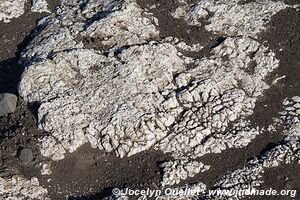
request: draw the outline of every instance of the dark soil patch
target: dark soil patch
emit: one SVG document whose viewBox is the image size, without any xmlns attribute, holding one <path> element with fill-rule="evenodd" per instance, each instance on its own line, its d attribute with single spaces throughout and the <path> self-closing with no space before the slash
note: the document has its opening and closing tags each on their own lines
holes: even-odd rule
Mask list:
<svg viewBox="0 0 300 200">
<path fill-rule="evenodd" d="M 6 117 L 0 118 L 0 142 L 1 146 L 0 151 L 0 173 L 1 177 L 8 177 L 18 172 L 20 167 L 27 166 L 25 167 L 30 167 L 36 164 L 42 160 L 42 158 L 40 154 L 37 146 L 38 140 L 41 136 L 47 135 L 47 133 L 37 129 L 37 122 L 35 117 L 28 108 L 26 103 L 21 99 L 19 99 L 17 110 L 13 113 Z M 25 148 L 30 149 L 33 153 L 33 159 L 31 163 L 24 164 L 18 157 L 19 152 Z"/>
<path fill-rule="evenodd" d="M 61 0 L 47 0 L 48 6 L 51 12 L 52 10 L 54 12 L 57 7 L 57 6 L 61 4 Z"/>
<path fill-rule="evenodd" d="M 214 183 L 223 177 L 227 173 L 229 173 L 246 165 L 248 160 L 256 156 L 260 155 L 262 150 L 266 151 L 279 144 L 279 142 L 283 139 L 283 135 L 276 133 L 263 133 L 256 137 L 247 147 L 241 148 L 226 149 L 226 150 L 219 154 L 208 154 L 204 156 L 197 159 L 199 161 L 211 166 L 210 170 L 203 173 L 200 173 L 193 177 L 185 180 L 180 184 L 184 184 L 194 182 L 200 182 L 198 181 L 204 182 L 207 186 L 209 188 L 213 187 Z"/>
<path fill-rule="evenodd" d="M 69 198 L 70 199 L 100 199 L 111 194 L 112 188 L 127 188 L 138 189 L 147 188 L 158 189 L 161 180 L 160 173 L 158 166 L 160 162 L 170 159 L 170 156 L 164 154 L 158 151 L 150 151 L 137 154 L 130 157 L 120 158 L 110 153 L 106 153 L 97 149 L 93 149 L 87 144 L 79 148 L 75 153 L 69 154 L 67 156 L 64 160 L 56 162 L 52 162 L 52 174 L 49 176 L 41 176 L 40 172 L 40 168 L 24 168 L 23 173 L 28 177 L 38 177 L 43 186 L 47 188 L 51 198 L 56 200 Z"/>
<path fill-rule="evenodd" d="M 102 44 L 103 38 L 98 37 L 94 38 L 90 37 L 82 37 L 84 38 L 80 37 L 82 38 L 78 38 L 78 41 L 82 41 L 83 45 L 84 43 L 84 48 L 97 50 L 100 51 L 107 51 L 111 48 L 110 47 Z"/>
<path fill-rule="evenodd" d="M 250 3 L 255 2 L 256 2 L 256 0 L 241 0 L 237 3 L 243 5 Z"/>
<path fill-rule="evenodd" d="M 20 77 L 23 71 L 22 67 L 18 63 L 20 53 L 28 44 L 31 41 L 32 37 L 30 34 L 35 27 L 38 20 L 48 15 L 48 13 L 34 13 L 30 12 L 31 3 L 28 1 L 25 8 L 25 12 L 21 17 L 12 19 L 10 23 L 0 22 L 0 93 L 7 92 L 17 94 L 17 86 L 20 80 Z M 48 1 L 51 9 L 54 9 L 58 4 L 59 0 L 55 0 L 51 1 Z"/>
<path fill-rule="evenodd" d="M 11 176 L 13 174 L 17 173 L 19 165 L 24 165 L 18 160 L 17 156 L 21 149 L 26 148 L 30 149 L 33 153 L 33 161 L 27 165 L 32 165 L 41 160 L 41 157 L 36 146 L 38 137 L 47 134 L 37 129 L 37 122 L 35 117 L 26 103 L 20 98 L 19 99 L 16 111 L 6 117 L 0 117 L 0 142 L 1 146 L 0 153 L 0 171 L 1 177 Z M 30 12 L 30 0 L 26 5 L 25 14 L 16 19 L 12 19 L 10 23 L 0 22 L 0 93 L 6 92 L 18 94 L 17 89 L 23 69 L 18 63 L 20 53 L 26 45 L 30 42 L 31 38 L 30 33 L 35 27 L 38 20 L 47 15 L 46 13 L 34 13 Z M 58 0 L 55 0 L 50 3 L 52 10 L 57 4 Z"/>
<path fill-rule="evenodd" d="M 246 199 L 257 200 L 285 200 L 300 199 L 300 178 L 299 180 L 300 175 L 299 164 L 297 163 L 291 163 L 293 164 L 288 164 L 280 165 L 279 167 L 266 169 L 264 174 L 263 175 L 264 184 L 260 187 L 256 189 L 267 190 L 271 189 L 278 191 L 276 192 L 280 192 L 283 190 L 296 190 L 296 194 L 295 196 L 295 192 L 289 191 L 288 195 L 268 196 L 255 196 L 249 197 Z"/>
<path fill-rule="evenodd" d="M 272 50 L 276 53 L 276 58 L 280 60 L 280 65 L 270 76 L 267 81 L 271 84 L 275 77 L 287 76 L 269 89 L 265 91 L 264 97 L 261 98 L 257 104 L 251 119 L 256 125 L 267 126 L 272 123 L 274 117 L 278 117 L 278 112 L 280 112 L 282 108 L 282 103 L 284 99 L 298 95 L 300 95 L 300 52 L 299 48 L 300 44 L 300 12 L 289 8 L 278 13 L 274 16 L 269 24 L 266 32 L 261 34 L 261 41 Z"/>
<path fill-rule="evenodd" d="M 160 38 L 175 37 L 189 45 L 195 44 L 199 44 L 205 47 L 202 51 L 198 52 L 181 52 L 184 54 L 191 57 L 200 58 L 204 56 L 214 44 L 221 35 L 212 34 L 206 30 L 204 26 L 206 23 L 205 19 L 201 22 L 203 26 L 191 26 L 186 23 L 183 19 L 176 19 L 171 16 L 171 13 L 176 10 L 179 5 L 178 1 L 170 0 L 161 1 L 157 0 L 137 0 L 138 3 L 142 8 L 147 9 L 158 19 L 159 26 L 157 28 L 160 33 Z M 191 6 L 198 1 L 188 1 L 189 5 Z M 151 8 L 151 5 L 156 5 L 156 8 Z"/>
<path fill-rule="evenodd" d="M 286 4 L 291 5 L 295 5 L 300 4 L 299 0 L 281 0 L 282 1 Z M 280 0 L 276 0 L 279 1 L 280 1 Z"/>
<path fill-rule="evenodd" d="M 36 108 L 30 106 L 20 98 L 19 98 L 16 111 L 6 117 L 0 117 L 0 177 L 9 177 L 14 174 L 19 174 L 19 169 L 24 166 L 28 167 L 33 166 L 40 162 L 42 158 L 36 146 L 38 138 L 48 133 L 38 130 L 36 116 L 33 114 L 36 112 Z M 28 1 L 25 6 L 25 13 L 18 18 L 14 19 L 9 23 L 0 22 L 0 94 L 5 92 L 18 94 L 18 85 L 23 69 L 18 63 L 20 53 L 32 38 L 30 34 L 35 27 L 37 21 L 49 14 L 45 13 L 34 13 L 30 12 L 30 1 Z M 59 2 L 59 0 L 54 0 L 52 1 L 48 1 L 52 10 Z M 27 149 L 27 152 L 32 152 L 32 155 L 23 154 L 21 159 L 20 154 L 23 149 Z M 30 160 L 30 163 L 23 163 L 24 159 Z"/>
</svg>

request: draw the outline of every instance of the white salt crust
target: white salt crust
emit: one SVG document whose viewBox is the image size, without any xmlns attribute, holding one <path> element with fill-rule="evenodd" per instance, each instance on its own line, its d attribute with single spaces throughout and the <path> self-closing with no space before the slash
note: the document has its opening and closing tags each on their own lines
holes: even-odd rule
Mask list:
<svg viewBox="0 0 300 200">
<path fill-rule="evenodd" d="M 208 169 L 206 165 L 193 160 L 209 153 L 219 153 L 227 148 L 244 148 L 260 133 L 260 128 L 251 128 L 247 117 L 251 115 L 258 97 L 262 96 L 264 91 L 270 87 L 263 79 L 280 65 L 273 52 L 252 38 L 265 28 L 265 23 L 277 12 L 285 8 L 286 4 L 271 2 L 249 4 L 249 7 L 232 5 L 235 1 L 200 1 L 198 6 L 201 18 L 206 8 L 215 14 L 208 20 L 212 23 L 205 28 L 209 31 L 225 33 L 228 37 L 223 43 L 212 49 L 209 55 L 200 59 L 183 56 L 178 50 L 198 51 L 204 48 L 197 44 L 189 45 L 175 38 L 159 39 L 159 32 L 155 26 L 159 23 L 155 17 L 144 13 L 134 0 L 79 1 L 63 0 L 62 6 L 52 15 L 40 21 L 34 38 L 22 54 L 21 62 L 25 68 L 19 88 L 20 95 L 29 102 L 40 101 L 41 105 L 38 112 L 39 128 L 49 132 L 50 136 L 40 139 L 40 149 L 43 156 L 49 157 L 53 160 L 62 160 L 66 152 L 73 152 L 85 143 L 90 143 L 92 147 L 115 153 L 119 157 L 129 156 L 153 148 L 169 153 L 175 158 L 161 165 L 165 174 L 162 185 L 170 185 Z M 83 38 L 100 38 L 100 51 L 84 46 Z M 237 9 L 244 18 L 229 23 Z M 219 20 L 221 14 L 225 21 Z M 189 165 L 189 170 L 184 168 Z"/>
</svg>

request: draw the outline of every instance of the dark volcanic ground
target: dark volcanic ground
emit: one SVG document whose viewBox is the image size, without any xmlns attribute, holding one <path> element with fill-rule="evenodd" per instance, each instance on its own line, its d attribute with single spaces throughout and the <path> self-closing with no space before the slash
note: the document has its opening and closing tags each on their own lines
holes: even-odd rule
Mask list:
<svg viewBox="0 0 300 200">
<path fill-rule="evenodd" d="M 37 129 L 36 122 L 36 114 L 38 105 L 28 105 L 19 97 L 17 111 L 8 116 L 0 118 L 0 175 L 6 177 L 16 173 L 20 173 L 29 178 L 33 176 L 38 177 L 42 185 L 48 189 L 51 199 L 57 200 L 69 198 L 81 200 L 92 199 L 100 199 L 111 194 L 111 190 L 115 187 L 122 188 L 126 187 L 135 188 L 148 188 L 158 189 L 161 177 L 158 165 L 163 161 L 171 157 L 160 152 L 152 150 L 135 155 L 129 158 L 120 159 L 113 155 L 92 148 L 87 145 L 83 146 L 73 154 L 68 154 L 65 160 L 51 163 L 53 173 L 49 176 L 41 176 L 39 163 L 44 159 L 38 151 L 36 146 L 38 138 L 48 134 Z M 300 12 L 290 9 L 286 9 L 273 17 L 266 32 L 262 34 L 260 39 L 275 52 L 277 57 L 280 61 L 280 66 L 271 76 L 272 78 L 287 75 L 286 79 L 282 80 L 276 85 L 271 87 L 257 105 L 255 113 L 250 119 L 255 125 L 266 127 L 272 122 L 272 118 L 277 116 L 283 98 L 300 95 L 300 52 L 299 48 L 300 42 Z M 4 92 L 17 93 L 17 86 L 23 70 L 18 63 L 20 52 L 31 40 L 30 33 L 34 30 L 37 20 L 47 15 L 29 12 L 29 3 L 27 13 L 7 24 L 0 22 L 0 93 Z M 203 163 L 211 165 L 211 169 L 205 173 L 199 174 L 181 183 L 200 181 L 206 183 L 210 187 L 226 173 L 243 166 L 250 158 L 263 152 L 277 145 L 284 137 L 279 133 L 271 133 L 265 132 L 252 141 L 245 149 L 229 149 L 219 154 L 212 154 L 199 159 Z M 198 42 L 206 46 L 203 50 L 188 56 L 201 57 L 208 54 L 210 49 L 223 42 L 226 36 L 209 34 L 203 27 L 190 27 L 184 21 L 171 19 L 170 13 L 176 6 L 173 0 L 164 0 L 156 9 L 151 10 L 158 19 L 160 24 L 159 29 L 161 33 L 160 37 L 175 36 L 190 44 Z M 275 189 L 300 189 L 300 172 L 299 165 L 291 164 L 267 170 L 264 176 L 265 183 L 262 188 L 267 189 L 271 187 Z M 18 158 L 18 154 L 22 148 L 29 148 L 33 153 L 34 159 L 30 164 L 24 164 Z M 144 9 L 149 4 L 161 2 L 157 0 L 137 0 Z M 276 196 L 278 197 L 250 197 L 254 200 L 271 199 L 292 199 L 288 197 Z M 53 10 L 59 0 L 52 0 L 51 5 Z M 289 1 L 290 4 L 299 3 L 299 0 Z"/>
</svg>

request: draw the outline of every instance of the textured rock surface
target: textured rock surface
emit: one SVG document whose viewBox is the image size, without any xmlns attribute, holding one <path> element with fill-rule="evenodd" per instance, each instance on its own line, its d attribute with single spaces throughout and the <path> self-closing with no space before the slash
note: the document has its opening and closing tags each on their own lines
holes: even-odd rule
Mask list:
<svg viewBox="0 0 300 200">
<path fill-rule="evenodd" d="M 26 180 L 26 179 L 16 175 L 9 179 L 6 179 L 0 178 L 0 195 L 1 195 L 0 199 L 13 200 L 22 200 L 24 199 L 33 200 L 37 199 L 50 200 L 47 196 L 47 190 L 39 186 L 39 182 L 37 178 L 34 177 L 29 180 Z"/>
<path fill-rule="evenodd" d="M 237 170 L 226 176 L 215 185 L 215 188 L 219 188 L 220 190 L 225 189 L 229 190 L 232 189 L 236 190 L 243 189 L 251 189 L 261 185 L 264 182 L 261 180 L 261 176 L 265 168 L 270 168 L 277 167 L 282 164 L 286 163 L 287 164 L 293 162 L 300 162 L 300 158 L 299 149 L 300 147 L 299 138 L 293 140 L 288 140 L 283 144 L 278 146 L 264 154 L 260 158 L 249 161 L 249 164 L 243 168 Z M 227 196 L 222 197 L 218 196 L 214 197 L 212 195 L 211 199 L 227 199 Z"/>
<path fill-rule="evenodd" d="M 179 184 L 180 181 L 189 178 L 187 177 L 192 177 L 197 173 L 206 171 L 211 167 L 200 162 L 195 161 L 183 160 L 177 160 L 175 161 L 171 161 L 163 163 L 160 167 L 163 168 L 163 175 L 162 186 L 170 185 Z"/>
<path fill-rule="evenodd" d="M 90 143 L 92 147 L 114 153 L 120 157 L 129 156 L 153 148 L 172 155 L 174 159 L 162 163 L 163 178 L 162 185 L 173 185 L 182 180 L 209 169 L 207 165 L 194 160 L 207 154 L 220 152 L 228 148 L 244 148 L 262 131 L 259 127 L 253 127 L 248 117 L 253 114 L 256 102 L 270 86 L 265 79 L 280 65 L 274 53 L 266 46 L 255 39 L 273 15 L 287 7 L 283 2 L 261 1 L 239 4 L 237 0 L 225 1 L 202 0 L 191 9 L 189 6 L 178 8 L 173 14 L 173 18 L 182 18 L 192 25 L 201 27 L 204 19 L 206 30 L 224 36 L 222 41 L 211 47 L 206 55 L 198 58 L 181 53 L 181 49 L 190 53 L 201 51 L 204 47 L 198 44 L 187 44 L 176 37 L 160 38 L 159 20 L 146 10 L 142 9 L 134 0 L 79 1 L 63 0 L 62 6 L 52 15 L 40 21 L 31 42 L 22 53 L 21 62 L 25 69 L 19 88 L 20 95 L 28 102 L 39 102 L 38 119 L 38 126 L 51 134 L 40 139 L 40 150 L 42 155 L 55 161 L 64 159 L 67 152 L 72 153 L 85 143 Z M 273 149 L 261 157 L 251 161 L 243 168 L 225 177 L 215 185 L 220 188 L 239 188 L 246 184 L 252 186 L 260 184 L 258 174 L 263 173 L 264 168 L 272 167 L 299 159 L 297 136 L 300 127 L 295 117 L 298 113 L 298 96 L 285 102 L 287 106 L 282 114 L 281 120 L 288 124 L 284 132 L 287 136 L 285 143 Z M 43 165 L 43 174 L 50 173 L 48 167 Z M 203 190 L 204 186 L 199 183 Z"/>
<path fill-rule="evenodd" d="M 195 67 L 178 74 L 175 80 L 179 92 L 169 94 L 169 98 L 163 103 L 164 108 L 170 112 L 172 116 L 176 116 L 177 121 L 172 128 L 172 132 L 165 139 L 160 142 L 159 148 L 166 152 L 171 152 L 177 157 L 188 154 L 200 156 L 213 152 L 217 153 L 225 149 L 227 145 L 231 147 L 241 147 L 245 145 L 259 133 L 258 131 L 247 127 L 247 123 L 240 120 L 244 117 L 252 114 L 256 99 L 268 87 L 263 80 L 266 75 L 278 66 L 278 61 L 274 58 L 274 54 L 271 52 L 266 53 L 267 49 L 251 39 L 243 38 L 227 38 L 224 43 L 212 50 L 212 57 L 195 60 Z M 246 71 L 251 62 L 255 62 L 256 66 L 252 72 Z M 229 130 L 229 124 L 234 121 L 238 122 Z M 250 59 L 250 53 L 256 52 L 254 57 Z M 225 58 L 229 60 L 223 62 Z M 223 132 L 227 134 L 218 134 Z M 172 113 L 178 113 L 177 115 Z"/>
<path fill-rule="evenodd" d="M 197 3 L 191 8 L 188 6 L 182 6 L 177 9 L 173 14 L 174 18 L 182 18 L 186 20 L 190 25 L 201 25 L 200 21 L 205 19 L 209 24 L 204 27 L 210 31 L 221 33 L 232 36 L 237 36 L 239 35 L 256 37 L 258 33 L 264 30 L 264 25 L 268 23 L 272 15 L 276 14 L 279 11 L 287 7 L 284 3 L 279 1 L 277 2 L 269 0 L 258 1 L 254 1 L 249 3 L 241 3 L 241 0 L 204 0 Z"/>
<path fill-rule="evenodd" d="M 55 160 L 64 159 L 64 152 L 73 152 L 84 143 L 89 142 L 93 147 L 115 152 L 120 157 L 129 156 L 153 147 L 172 154 L 176 159 L 195 158 L 210 153 L 219 153 L 228 147 L 242 148 L 259 134 L 259 129 L 249 128 L 245 117 L 252 115 L 256 100 L 269 87 L 263 79 L 277 67 L 279 62 L 272 51 L 256 41 L 246 37 L 229 37 L 220 45 L 212 49 L 209 56 L 199 59 L 183 56 L 169 39 L 161 40 L 155 27 L 157 20 L 149 13 L 143 14 L 143 10 L 133 1 L 120 2 L 116 1 L 86 1 L 79 4 L 66 0 L 56 14 L 41 21 L 36 36 L 21 57 L 26 68 L 20 84 L 20 95 L 30 102 L 42 102 L 39 111 L 39 127 L 51 133 L 49 137 L 43 139 L 41 145 L 41 153 Z M 239 6 L 245 15 L 253 15 L 245 24 L 254 19 L 260 22 L 286 6 L 281 3 L 268 2 L 264 5 L 259 3 L 251 4 L 247 7 Z M 226 10 L 233 6 L 233 1 L 225 5 L 225 2 L 203 1 L 199 6 L 214 10 L 219 7 Z M 101 45 L 99 50 L 85 49 L 82 38 L 99 38 Z M 263 23 L 253 22 L 259 26 L 246 29 L 242 25 L 239 35 L 254 36 L 262 29 Z M 220 26 L 211 18 L 211 27 Z M 224 33 L 231 35 L 237 35 L 231 33 L 228 28 Z M 237 25 L 233 22 L 229 27 L 233 28 Z M 259 17 L 264 12 L 271 14 Z M 215 32 L 218 28 L 207 28 Z M 216 11 L 215 17 L 221 14 Z M 252 14 L 260 10 L 256 16 Z M 79 9 L 76 15 L 72 13 Z M 182 42 L 181 47 L 186 48 Z"/>
<path fill-rule="evenodd" d="M 79 146 L 88 141 L 95 147 L 115 152 L 121 157 L 134 154 L 147 149 L 156 144 L 158 148 L 166 152 L 172 152 L 177 158 L 195 148 L 194 154 L 200 155 L 210 152 L 209 148 L 213 148 L 212 152 L 219 152 L 226 147 L 213 147 L 208 143 L 220 139 L 214 138 L 209 139 L 206 146 L 199 145 L 203 138 L 226 130 L 230 122 L 251 114 L 257 97 L 268 87 L 263 80 L 266 75 L 279 65 L 272 52 L 268 52 L 267 48 L 252 39 L 244 38 L 227 38 L 224 43 L 212 50 L 210 57 L 199 60 L 186 57 L 177 52 L 176 48 L 171 44 L 163 42 L 151 42 L 147 44 L 134 45 L 120 49 L 117 55 L 113 54 L 114 46 L 107 56 L 93 50 L 78 49 L 53 52 L 50 59 L 43 59 L 52 48 L 44 48 L 39 51 L 43 43 L 27 52 L 23 55 L 38 55 L 40 60 L 32 63 L 25 71 L 20 86 L 20 94 L 27 100 L 31 102 L 38 101 L 43 102 L 39 110 L 40 127 L 49 132 L 60 141 L 63 147 L 71 152 L 75 151 Z M 240 126 L 226 136 L 229 146 L 243 146 L 256 135 L 258 131 Z M 250 73 L 248 68 L 253 61 L 257 66 Z M 179 142 L 189 138 L 196 138 L 185 144 Z M 73 44 L 75 40 L 71 39 L 65 43 Z M 187 65 L 193 65 L 192 69 L 187 69 Z M 55 43 L 45 43 L 46 47 Z M 203 121 L 202 126 L 198 125 L 199 121 Z M 50 35 L 44 41 L 54 37 Z M 222 103 L 227 105 L 224 110 Z M 226 57 L 228 62 L 222 62 Z M 238 142 L 236 138 L 244 141 Z M 65 48 L 63 43 L 60 48 Z M 39 41 L 38 37 L 34 40 Z M 243 134 L 246 130 L 247 135 Z"/>
<path fill-rule="evenodd" d="M 17 100 L 17 96 L 13 94 L 5 93 L 1 93 L 0 96 L 0 117 L 2 116 L 6 116 L 7 114 L 12 113 L 16 110 Z"/>
<path fill-rule="evenodd" d="M 43 12 L 50 12 L 48 8 L 48 4 L 46 0 L 33 0 L 32 2 L 31 11 L 34 12 L 38 12 L 42 13 Z"/>
<path fill-rule="evenodd" d="M 283 103 L 284 111 L 280 112 L 282 116 L 281 119 L 275 119 L 274 125 L 280 123 L 282 127 L 285 123 L 285 127 L 282 132 L 285 136 L 284 140 L 280 142 L 280 144 L 257 157 L 249 161 L 247 165 L 240 169 L 238 169 L 226 175 L 219 181 L 215 184 L 214 188 L 221 190 L 233 190 L 237 191 L 243 189 L 253 189 L 258 187 L 263 183 L 262 176 L 267 168 L 275 168 L 283 164 L 297 163 L 300 164 L 300 139 L 299 135 L 300 131 L 300 124 L 299 117 L 300 115 L 292 111 L 297 110 L 298 104 L 297 104 L 300 100 L 299 96 L 296 96 L 290 99 L 286 99 Z M 233 196 L 226 196 L 231 193 L 224 193 L 223 196 L 207 196 L 208 199 L 227 199 Z M 232 199 L 238 199 L 242 198 L 242 196 L 236 196 Z"/>
<path fill-rule="evenodd" d="M 13 18 L 16 18 L 20 16 L 24 13 L 25 5 L 25 4 L 27 0 L 2 0 L 0 3 L 0 21 L 3 21 L 7 23 Z"/>
</svg>

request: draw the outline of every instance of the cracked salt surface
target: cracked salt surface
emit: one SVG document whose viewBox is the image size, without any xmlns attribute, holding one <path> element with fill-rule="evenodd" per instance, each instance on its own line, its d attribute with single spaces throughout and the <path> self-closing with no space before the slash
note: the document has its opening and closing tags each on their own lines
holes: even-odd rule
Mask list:
<svg viewBox="0 0 300 200">
<path fill-rule="evenodd" d="M 193 177 L 195 174 L 209 170 L 210 166 L 208 165 L 204 165 L 203 163 L 195 161 L 190 161 L 186 159 L 187 160 L 178 160 L 166 162 L 162 163 L 160 167 L 163 168 L 163 177 L 162 186 L 179 184 L 180 181 L 185 179 L 189 177 Z"/>
<path fill-rule="evenodd" d="M 86 30 L 72 32 L 72 30 L 83 29 L 80 25 L 85 26 L 84 22 L 72 23 L 67 12 L 65 21 L 71 24 L 62 28 L 57 26 L 58 20 L 51 18 L 44 20 L 45 27 L 24 52 L 24 63 L 30 62 L 24 73 L 20 85 L 20 94 L 30 102 L 38 101 L 42 102 L 39 112 L 39 126 L 45 130 L 51 132 L 55 140 L 59 141 L 57 149 L 61 149 L 59 153 L 55 151 L 56 157 L 62 158 L 65 151 L 73 152 L 80 146 L 89 141 L 93 147 L 113 151 L 119 156 L 131 155 L 148 149 L 153 146 L 166 152 L 171 152 L 176 158 L 183 158 L 187 153 L 191 157 L 196 157 L 212 152 L 219 152 L 226 148 L 225 143 L 232 147 L 243 147 L 258 134 L 257 130 L 248 128 L 242 118 L 251 114 L 257 97 L 262 95 L 263 90 L 269 87 L 263 80 L 265 76 L 278 66 L 274 53 L 252 39 L 241 37 L 227 38 L 224 43 L 212 50 L 210 58 L 196 59 L 186 57 L 179 53 L 173 45 L 163 41 L 145 42 L 152 39 L 153 33 L 157 32 L 146 18 L 139 19 L 140 23 L 129 32 L 129 27 L 121 29 L 118 20 L 123 22 L 128 13 L 138 13 L 134 16 L 141 16 L 142 10 L 137 8 L 135 3 L 125 1 L 123 6 L 112 1 L 105 5 L 96 5 L 103 8 L 105 12 L 112 13 L 100 20 L 92 22 Z M 103 43 L 113 45 L 107 57 L 100 52 L 88 49 L 82 49 L 82 43 L 75 44 L 74 34 L 91 35 L 91 30 L 95 31 L 92 35 L 100 34 L 101 38 L 108 38 Z M 116 30 L 114 41 L 109 37 L 101 35 L 100 28 L 106 30 L 102 23 L 104 19 L 111 21 L 111 30 Z M 239 119 L 238 126 L 228 131 L 227 135 L 219 134 L 227 129 L 230 123 Z M 253 72 L 247 72 L 250 62 L 256 62 L 256 66 Z M 137 44 L 132 44 L 132 38 L 144 38 Z M 147 22 L 148 29 L 144 27 L 142 22 Z M 120 42 L 117 37 L 125 34 Z M 186 68 L 193 63 L 193 69 Z M 204 144 L 203 138 L 209 138 Z M 44 42 L 35 45 L 39 40 Z M 106 11 L 108 8 L 115 11 Z M 124 43 L 130 45 L 124 47 Z M 49 155 L 49 149 L 45 156 Z M 87 3 L 86 7 L 92 6 Z"/>
<path fill-rule="evenodd" d="M 299 135 L 300 131 L 300 120 L 299 122 L 300 115 L 291 111 L 292 109 L 297 111 L 300 100 L 300 96 L 296 96 L 290 99 L 286 99 L 283 103 L 284 111 L 280 113 L 282 116 L 280 120 L 286 125 L 282 133 L 286 136 L 281 144 L 268 151 L 259 157 L 254 159 L 250 160 L 246 166 L 231 173 L 223 177 L 220 181 L 215 184 L 215 188 L 224 189 L 243 189 L 247 188 L 251 189 L 261 185 L 263 183 L 262 176 L 261 176 L 266 168 L 274 168 L 284 163 L 287 164 L 295 162 L 300 164 L 300 139 Z M 225 196 L 221 198 L 219 197 L 214 197 L 211 199 L 225 199 L 229 197 Z M 276 119 L 274 123 L 279 123 Z M 239 199 L 241 197 L 235 197 L 235 199 Z"/>
<path fill-rule="evenodd" d="M 277 2 L 269 0 L 264 0 L 256 1 L 244 4 L 239 4 L 240 0 L 204 0 L 200 1 L 191 7 L 187 4 L 183 6 L 178 7 L 174 13 L 172 13 L 174 18 L 183 18 L 188 24 L 196 26 L 202 25 L 201 20 L 205 20 L 208 24 L 204 27 L 209 31 L 220 33 L 223 33 L 229 36 L 234 36 L 241 35 L 251 37 L 257 37 L 258 33 L 266 29 L 265 28 L 264 25 L 268 23 L 273 15 L 280 11 L 288 6 L 282 2 L 279 1 Z"/>
<path fill-rule="evenodd" d="M 204 18 L 211 23 L 205 26 L 208 31 L 224 33 L 227 37 L 220 45 L 211 49 L 209 55 L 200 59 L 184 56 L 177 50 L 198 51 L 204 48 L 198 44 L 188 45 L 176 38 L 159 39 L 159 32 L 155 27 L 160 23 L 154 16 L 140 8 L 136 2 L 131 0 L 81 1 L 63 0 L 62 5 L 55 13 L 39 22 L 34 38 L 23 52 L 21 62 L 25 68 L 19 88 L 20 95 L 29 102 L 41 102 L 38 114 L 39 128 L 48 131 L 50 135 L 40 140 L 40 149 L 43 156 L 49 157 L 53 160 L 62 160 L 66 152 L 73 152 L 85 143 L 90 143 L 92 147 L 115 153 L 119 157 L 129 156 L 154 147 L 173 156 L 174 160 L 167 161 L 161 165 L 163 176 L 162 185 L 173 185 L 182 180 L 209 169 L 208 165 L 194 160 L 209 153 L 219 153 L 227 148 L 241 148 L 247 146 L 260 132 L 259 128 L 252 128 L 247 118 L 252 114 L 257 100 L 270 86 L 264 80 L 279 64 L 274 52 L 254 39 L 273 15 L 288 6 L 280 2 L 267 1 L 238 5 L 236 0 L 226 1 L 201 1 L 191 10 L 187 10 L 187 17 L 183 11 L 173 13 L 173 17 L 182 17 L 193 25 L 199 25 L 198 18 Z M 266 167 L 275 165 L 281 155 L 290 155 L 288 161 L 295 159 L 292 154 L 297 148 L 297 142 L 289 139 L 285 145 L 276 148 L 261 158 L 251 162 L 244 168 L 226 177 L 216 184 L 219 187 L 239 187 L 239 173 L 245 171 L 245 176 L 252 183 L 252 176 Z M 106 50 L 100 51 L 86 48 L 81 40 L 86 37 L 99 38 Z M 235 184 L 229 186 L 227 180 L 236 180 Z M 205 14 L 212 12 L 212 16 Z M 297 110 L 290 110 L 297 114 Z"/>
<path fill-rule="evenodd" d="M 236 191 L 257 188 L 263 184 L 262 175 L 267 168 L 275 168 L 282 164 L 296 163 L 300 164 L 300 120 L 299 122 L 300 114 L 296 114 L 292 111 L 299 109 L 298 103 L 300 102 L 300 96 L 296 96 L 290 99 L 286 99 L 283 103 L 284 111 L 280 112 L 282 118 L 274 120 L 275 124 L 280 122 L 286 124 L 283 133 L 286 137 L 275 147 L 269 150 L 263 154 L 248 161 L 247 165 L 228 174 L 215 183 L 214 188 L 216 190 L 232 190 Z M 216 199 L 220 200 L 233 199 L 237 200 L 242 198 L 242 192 L 236 196 L 226 196 L 231 194 L 229 193 L 223 193 L 223 196 L 215 196 L 207 193 L 206 186 L 200 182 L 194 184 L 194 186 L 200 186 L 200 191 L 204 193 L 203 199 Z M 182 196 L 161 196 L 156 198 L 161 200 L 168 199 L 181 199 Z M 185 171 L 180 175 L 187 174 L 187 170 L 183 170 L 180 164 L 176 164 L 180 166 L 178 172 Z M 198 196 L 192 195 L 182 197 L 185 199 L 194 199 Z M 188 186 L 181 188 L 185 189 L 188 188 L 192 189 L 193 185 L 186 185 Z M 173 175 L 174 173 L 167 172 L 167 176 Z M 193 166 L 199 166 L 199 162 Z M 166 164 L 172 165 L 173 163 L 170 162 Z M 176 168 L 172 167 L 172 171 Z M 176 180 L 181 177 L 176 177 Z M 122 199 L 123 197 L 118 198 Z"/>
</svg>

